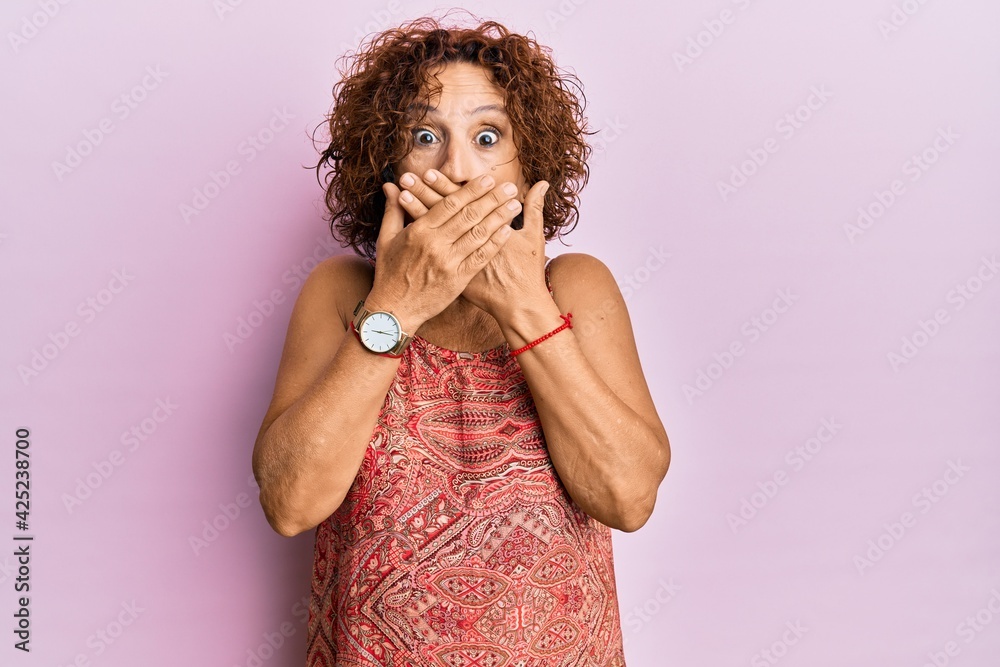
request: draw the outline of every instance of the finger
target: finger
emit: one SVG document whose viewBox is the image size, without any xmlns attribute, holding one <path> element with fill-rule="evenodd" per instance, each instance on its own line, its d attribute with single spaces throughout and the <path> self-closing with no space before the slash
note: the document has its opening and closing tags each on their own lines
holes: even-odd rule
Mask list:
<svg viewBox="0 0 1000 667">
<path fill-rule="evenodd" d="M 386 203 L 380 228 L 377 240 L 377 244 L 381 244 L 392 239 L 397 234 L 402 231 L 404 219 L 404 210 L 399 204 L 399 190 L 393 183 L 384 183 L 382 187 L 383 193 L 386 198 Z"/>
<path fill-rule="evenodd" d="M 432 208 L 436 204 L 442 199 L 444 195 L 440 194 L 412 172 L 406 172 L 400 178 L 400 187 L 405 191 L 409 192 L 421 203 L 428 209 Z M 458 188 L 456 187 L 443 194 L 449 194 Z M 406 181 L 411 181 L 408 185 Z"/>
<path fill-rule="evenodd" d="M 514 231 L 508 222 L 504 221 L 496 225 L 486 242 L 474 248 L 472 252 L 460 262 L 460 271 L 474 275 L 480 272 L 501 251 L 503 247 L 513 236 Z"/>
<path fill-rule="evenodd" d="M 399 196 L 400 206 L 415 220 L 426 214 L 429 209 L 407 189 L 402 189 Z"/>
<path fill-rule="evenodd" d="M 472 179 L 456 191 L 446 196 L 421 220 L 429 228 L 435 229 L 441 228 L 447 241 L 453 242 L 484 217 L 485 213 L 476 218 L 477 210 L 465 210 L 468 205 L 485 199 L 496 190 L 499 195 L 494 195 L 492 200 L 494 205 L 508 197 L 500 189 L 490 174 Z M 456 223 L 446 228 L 444 224 L 455 219 L 459 219 Z M 487 214 L 492 207 L 486 209 Z"/>
<path fill-rule="evenodd" d="M 543 234 L 544 222 L 544 201 L 550 185 L 547 181 L 539 181 L 532 186 L 525 198 L 523 222 L 523 229 L 526 229 L 533 236 Z"/>
<path fill-rule="evenodd" d="M 428 169 L 423 175 L 422 179 L 424 184 L 431 190 L 439 195 L 438 200 L 460 189 L 461 186 L 457 185 L 442 173 L 433 169 Z"/>
<path fill-rule="evenodd" d="M 447 217 L 439 226 L 448 238 L 456 240 L 483 221 L 494 211 L 502 207 L 517 196 L 517 189 L 515 183 L 505 182 L 491 187 L 473 200 L 463 204 L 468 197 L 467 193 L 472 185 L 473 192 L 480 191 L 484 182 L 491 182 L 493 177 L 488 175 L 469 182 L 458 191 L 445 197 L 432 211 L 430 217 L 440 208 Z M 449 208 L 459 202 L 460 208 L 453 213 Z"/>
<path fill-rule="evenodd" d="M 490 241 L 497 230 L 506 227 L 511 228 L 510 222 L 522 209 L 521 203 L 515 199 L 509 199 L 491 211 L 477 224 L 468 229 L 462 237 L 455 242 L 454 249 L 458 256 L 466 258 L 476 253 L 479 248 Z M 471 208 L 476 204 L 471 204 L 466 210 Z"/>
</svg>

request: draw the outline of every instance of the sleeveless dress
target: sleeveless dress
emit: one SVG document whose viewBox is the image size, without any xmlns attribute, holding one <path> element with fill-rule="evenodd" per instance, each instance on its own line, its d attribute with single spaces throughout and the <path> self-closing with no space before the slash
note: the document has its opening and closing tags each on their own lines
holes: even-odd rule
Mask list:
<svg viewBox="0 0 1000 667">
<path fill-rule="evenodd" d="M 625 667 L 610 528 L 588 515 L 569 497 L 550 460 L 537 411 L 521 369 L 507 342 L 483 352 L 462 352 L 442 348 L 414 335 L 401 360 L 356 478 L 341 506 L 316 528 L 307 637 L 307 667 Z M 552 294 L 547 262 L 544 277 Z"/>
</svg>

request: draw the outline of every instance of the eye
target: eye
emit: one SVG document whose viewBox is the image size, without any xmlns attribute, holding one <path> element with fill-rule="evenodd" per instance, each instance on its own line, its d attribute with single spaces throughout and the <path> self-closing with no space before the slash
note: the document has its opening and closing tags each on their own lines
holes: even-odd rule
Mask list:
<svg viewBox="0 0 1000 667">
<path fill-rule="evenodd" d="M 500 135 L 499 131 L 494 128 L 485 129 L 477 135 L 477 142 L 480 146 L 487 147 L 491 147 L 497 143 L 500 139 Z M 484 144 L 478 141 L 479 137 L 481 137 L 484 135 L 495 135 L 495 138 Z"/>
<path fill-rule="evenodd" d="M 422 128 L 414 131 L 413 135 L 416 141 L 420 145 L 430 145 L 433 141 L 434 135 L 428 129 Z M 430 137 L 430 141 L 424 142 L 422 137 Z"/>
</svg>

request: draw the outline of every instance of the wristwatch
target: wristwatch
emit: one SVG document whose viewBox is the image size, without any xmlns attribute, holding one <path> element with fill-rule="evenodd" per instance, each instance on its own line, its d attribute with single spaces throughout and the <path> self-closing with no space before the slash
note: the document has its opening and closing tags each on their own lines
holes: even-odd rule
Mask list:
<svg viewBox="0 0 1000 667">
<path fill-rule="evenodd" d="M 382 356 L 401 357 L 406 347 L 412 341 L 412 336 L 402 331 L 401 322 L 389 311 L 369 311 L 364 305 L 365 300 L 361 299 L 354 310 L 354 316 L 351 322 L 351 327 L 355 335 L 365 348 L 374 353 Z"/>
</svg>

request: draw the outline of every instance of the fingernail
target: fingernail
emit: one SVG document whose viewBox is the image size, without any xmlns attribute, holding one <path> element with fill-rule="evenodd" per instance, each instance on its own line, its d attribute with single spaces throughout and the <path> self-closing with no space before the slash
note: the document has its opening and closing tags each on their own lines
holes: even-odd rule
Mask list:
<svg viewBox="0 0 1000 667">
<path fill-rule="evenodd" d="M 430 183 L 436 181 L 437 177 L 436 173 L 432 170 L 428 170 L 424 176 L 424 180 Z"/>
<path fill-rule="evenodd" d="M 413 177 L 408 172 L 402 176 L 400 180 L 401 184 L 408 187 L 414 185 L 415 181 Z"/>
<path fill-rule="evenodd" d="M 412 202 L 414 198 L 412 194 L 407 191 L 403 191 L 400 196 L 401 200 L 408 203 Z"/>
<path fill-rule="evenodd" d="M 481 180 L 481 184 L 485 187 L 491 187 L 494 183 L 492 176 L 486 174 Z"/>
<path fill-rule="evenodd" d="M 503 188 L 504 192 L 509 195 L 513 195 L 517 193 L 517 187 L 512 183 L 506 183 Z"/>
</svg>

